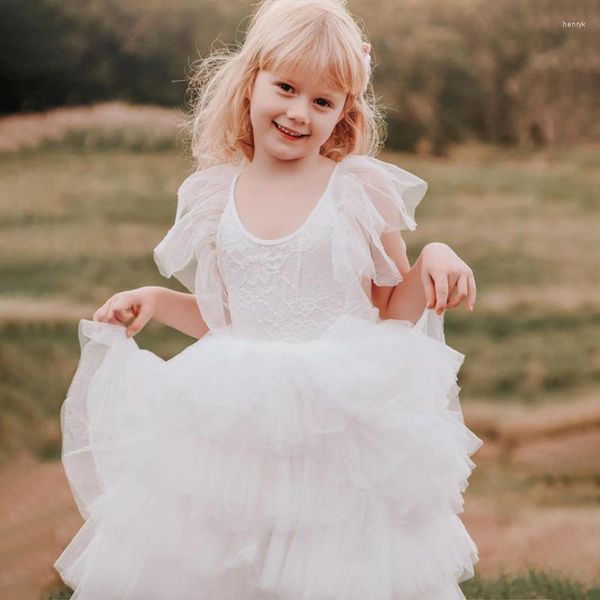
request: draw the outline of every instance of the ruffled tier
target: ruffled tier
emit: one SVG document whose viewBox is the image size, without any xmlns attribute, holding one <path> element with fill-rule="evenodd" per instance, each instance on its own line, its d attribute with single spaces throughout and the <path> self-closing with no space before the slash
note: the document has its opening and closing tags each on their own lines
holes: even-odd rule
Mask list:
<svg viewBox="0 0 600 600">
<path fill-rule="evenodd" d="M 82 358 L 61 413 L 63 432 L 63 463 L 85 524 L 54 565 L 64 580 L 85 598 L 348 598 L 462 598 L 458 582 L 472 577 L 478 549 L 458 517 L 474 462 L 469 458 L 483 443 L 450 407 L 458 396 L 457 375 L 465 356 L 403 321 L 368 321 L 344 315 L 318 339 L 301 344 L 234 337 L 228 328 L 213 331 L 168 361 L 138 347 L 120 326 L 81 320 Z"/>
</svg>

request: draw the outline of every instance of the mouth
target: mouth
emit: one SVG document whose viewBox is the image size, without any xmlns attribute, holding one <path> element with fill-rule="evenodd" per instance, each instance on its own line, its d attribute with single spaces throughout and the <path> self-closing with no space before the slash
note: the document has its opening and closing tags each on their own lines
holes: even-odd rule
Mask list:
<svg viewBox="0 0 600 600">
<path fill-rule="evenodd" d="M 301 134 L 292 130 L 288 128 L 284 128 L 274 121 L 272 122 L 276 128 L 286 139 L 295 140 L 301 139 L 308 136 L 310 134 Z"/>
</svg>

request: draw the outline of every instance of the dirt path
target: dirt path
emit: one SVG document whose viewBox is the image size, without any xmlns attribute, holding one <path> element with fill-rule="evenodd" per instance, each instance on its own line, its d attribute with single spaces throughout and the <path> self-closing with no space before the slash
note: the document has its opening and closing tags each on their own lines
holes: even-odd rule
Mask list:
<svg viewBox="0 0 600 600">
<path fill-rule="evenodd" d="M 528 565 L 578 579 L 587 584 L 600 583 L 600 408 L 594 397 L 569 407 L 545 407 L 535 411 L 518 409 L 502 410 L 483 405 L 465 407 L 466 422 L 486 443 L 473 457 L 477 465 L 465 496 L 465 511 L 461 517 L 478 546 L 480 558 L 475 570 L 485 576 L 493 576 L 502 568 L 511 573 L 522 572 Z M 41 463 L 22 454 L 0 470 L 0 598 L 8 600 L 39 600 L 41 590 L 60 581 L 52 565 L 82 523 L 60 462 Z"/>
<path fill-rule="evenodd" d="M 57 579 L 52 567 L 66 543 L 81 525 L 82 521 L 73 500 L 62 466 L 59 462 L 39 462 L 26 455 L 20 455 L 0 471 L 0 598 L 8 600 L 37 600 L 44 585 Z"/>
</svg>

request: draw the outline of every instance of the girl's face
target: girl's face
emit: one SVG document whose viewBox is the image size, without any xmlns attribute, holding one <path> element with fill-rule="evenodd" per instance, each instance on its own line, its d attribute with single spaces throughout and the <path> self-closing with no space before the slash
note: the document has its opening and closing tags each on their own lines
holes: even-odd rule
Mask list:
<svg viewBox="0 0 600 600">
<path fill-rule="evenodd" d="M 311 156 L 317 156 L 321 147 L 329 138 L 335 126 L 342 117 L 347 94 L 334 90 L 323 84 L 315 78 L 300 80 L 292 75 L 264 70 L 258 70 L 250 99 L 250 114 L 253 131 L 255 157 L 287 161 Z M 303 135 L 301 137 L 291 137 L 281 132 L 276 124 Z"/>
</svg>

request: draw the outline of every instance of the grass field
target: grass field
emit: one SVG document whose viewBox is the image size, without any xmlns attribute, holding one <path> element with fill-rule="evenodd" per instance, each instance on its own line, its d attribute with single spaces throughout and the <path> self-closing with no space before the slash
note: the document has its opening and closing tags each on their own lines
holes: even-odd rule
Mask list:
<svg viewBox="0 0 600 600">
<path fill-rule="evenodd" d="M 594 276 L 598 261 L 596 226 L 600 205 L 600 153 L 597 147 L 543 150 L 503 149 L 471 144 L 455 148 L 446 160 L 387 152 L 379 156 L 427 180 L 430 190 L 416 211 L 417 230 L 405 235 L 412 263 L 427 241 L 448 242 L 474 271 L 478 289 L 474 313 L 461 308 L 446 312 L 446 343 L 467 355 L 459 376 L 461 399 L 471 429 L 487 442 L 474 458 L 478 466 L 469 491 L 477 497 L 503 497 L 514 508 L 526 496 L 533 507 L 586 507 L 600 512 L 600 334 L 600 292 Z M 116 291 L 147 285 L 161 285 L 184 290 L 176 281 L 163 280 L 152 261 L 152 251 L 174 221 L 177 186 L 194 167 L 180 149 L 168 114 L 151 112 L 129 122 L 125 108 L 81 114 L 18 124 L 0 121 L 0 466 L 23 449 L 43 461 L 56 462 L 61 448 L 59 412 L 79 357 L 77 325 Z M 600 598 L 599 588 L 585 590 L 547 573 L 521 578 L 474 579 L 462 585 L 469 598 Z M 139 345 L 168 359 L 196 340 L 152 322 L 135 339 Z M 522 472 L 506 460 L 507 453 L 526 467 Z M 493 528 L 483 519 L 478 541 Z"/>
<path fill-rule="evenodd" d="M 600 181 L 596 148 L 522 153 L 472 145 L 457 148 L 448 160 L 385 153 L 379 156 L 423 177 L 429 184 L 429 192 L 417 210 L 418 231 L 405 233 L 412 261 L 425 243 L 435 240 L 448 242 L 475 271 L 479 297 L 472 315 L 461 307 L 446 314 L 447 342 L 467 356 L 460 374 L 463 403 L 475 399 L 498 403 L 570 402 L 598 385 L 600 378 L 600 297 L 593 276 L 598 256 L 594 223 L 600 209 L 595 193 Z M 13 150 L 0 155 L 0 320 L 2 363 L 2 454 L 23 443 L 43 455 L 56 456 L 60 449 L 55 420 L 78 356 L 76 329 L 79 318 L 88 318 L 114 292 L 144 285 L 163 285 L 183 289 L 175 280 L 167 282 L 158 273 L 152 259 L 152 249 L 165 234 L 174 217 L 177 186 L 190 171 L 191 163 L 175 148 L 125 149 L 123 140 L 115 140 L 113 147 L 76 146 L 78 137 L 65 133 L 65 143 Z M 168 358 L 194 340 L 152 323 L 136 337 L 138 343 Z"/>
</svg>

